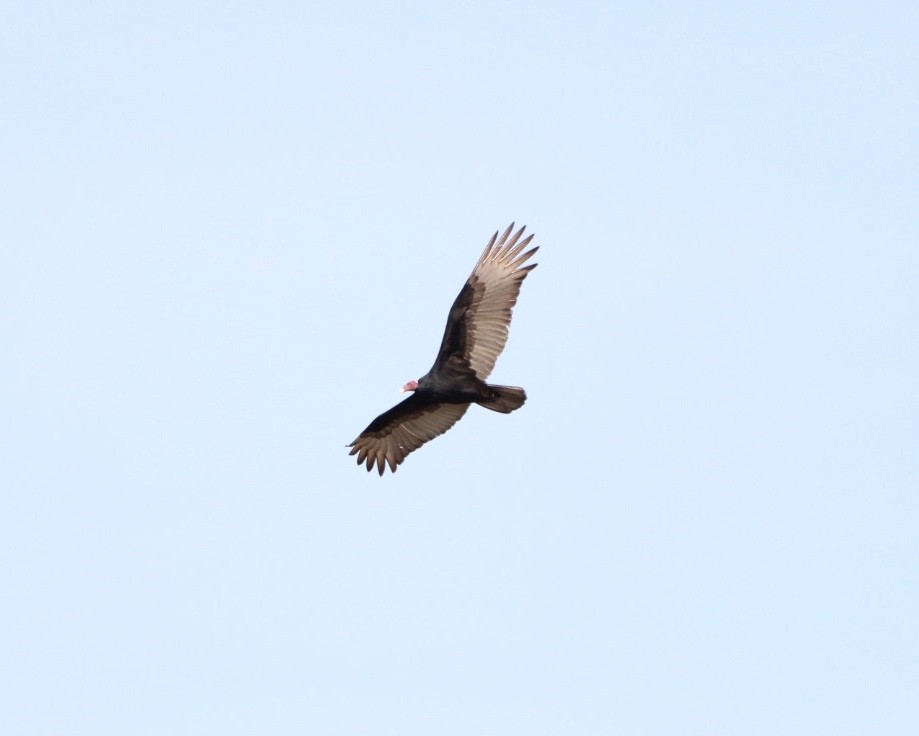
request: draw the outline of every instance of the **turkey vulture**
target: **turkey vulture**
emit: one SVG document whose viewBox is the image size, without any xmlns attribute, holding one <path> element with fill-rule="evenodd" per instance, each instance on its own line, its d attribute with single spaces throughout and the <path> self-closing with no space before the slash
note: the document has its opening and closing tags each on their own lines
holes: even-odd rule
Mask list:
<svg viewBox="0 0 919 736">
<path fill-rule="evenodd" d="M 368 472 L 376 465 L 381 477 L 387 462 L 393 473 L 408 454 L 450 429 L 464 414 L 472 403 L 503 413 L 510 413 L 524 404 L 527 396 L 522 388 L 486 384 L 487 379 L 506 343 L 512 314 L 523 280 L 537 264 L 525 265 L 539 247 L 522 252 L 532 240 L 533 234 L 521 240 L 525 227 L 512 234 L 513 222 L 500 237 L 495 232 L 451 308 L 439 352 L 432 367 L 425 376 L 405 383 L 402 392 L 413 392 L 411 396 L 376 418 L 349 446 L 359 465 L 365 462 Z"/>
</svg>

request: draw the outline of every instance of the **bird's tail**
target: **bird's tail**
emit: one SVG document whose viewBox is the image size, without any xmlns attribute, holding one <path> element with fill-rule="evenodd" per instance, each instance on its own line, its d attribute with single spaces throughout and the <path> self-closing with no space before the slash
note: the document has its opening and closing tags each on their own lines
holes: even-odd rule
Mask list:
<svg viewBox="0 0 919 736">
<path fill-rule="evenodd" d="M 526 402 L 526 394 L 523 388 L 516 387 L 493 385 L 486 386 L 493 394 L 490 398 L 477 401 L 478 404 L 488 409 L 502 413 L 509 413 L 521 407 Z"/>
</svg>

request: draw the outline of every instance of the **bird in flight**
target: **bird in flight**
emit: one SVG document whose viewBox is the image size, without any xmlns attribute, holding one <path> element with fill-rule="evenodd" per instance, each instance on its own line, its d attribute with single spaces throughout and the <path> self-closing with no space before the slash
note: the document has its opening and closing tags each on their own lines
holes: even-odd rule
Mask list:
<svg viewBox="0 0 919 736">
<path fill-rule="evenodd" d="M 524 265 L 537 252 L 538 246 L 525 251 L 533 238 L 532 234 L 522 239 L 525 226 L 514 232 L 513 222 L 501 236 L 494 234 L 450 309 L 440 349 L 432 367 L 423 377 L 407 382 L 402 390 L 412 395 L 376 418 L 349 446 L 359 465 L 365 463 L 369 472 L 375 465 L 382 477 L 387 463 L 393 473 L 408 454 L 450 429 L 464 414 L 472 403 L 503 413 L 509 413 L 524 405 L 527 396 L 522 388 L 487 384 L 487 380 L 508 339 L 508 329 L 523 280 L 537 264 Z"/>
</svg>

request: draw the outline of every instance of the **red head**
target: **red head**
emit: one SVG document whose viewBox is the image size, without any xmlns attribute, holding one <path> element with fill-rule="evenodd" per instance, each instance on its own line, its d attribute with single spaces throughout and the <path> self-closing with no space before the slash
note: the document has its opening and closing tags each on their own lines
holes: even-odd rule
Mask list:
<svg viewBox="0 0 919 736">
<path fill-rule="evenodd" d="M 418 388 L 418 380 L 411 380 L 402 387 L 401 392 L 405 392 L 416 391 Z"/>
</svg>

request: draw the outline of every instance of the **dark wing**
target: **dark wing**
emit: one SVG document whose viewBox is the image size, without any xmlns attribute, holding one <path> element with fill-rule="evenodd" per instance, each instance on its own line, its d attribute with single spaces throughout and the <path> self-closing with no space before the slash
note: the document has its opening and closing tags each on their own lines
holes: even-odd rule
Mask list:
<svg viewBox="0 0 919 736">
<path fill-rule="evenodd" d="M 498 357 L 506 345 L 512 314 L 524 278 L 538 264 L 524 265 L 537 251 L 538 246 L 521 253 L 532 240 L 533 234 L 520 241 L 525 226 L 512 235 L 513 222 L 499 239 L 497 231 L 492 237 L 466 283 L 451 308 L 435 368 L 444 367 L 459 360 L 469 366 L 480 380 L 485 380 L 491 373 Z"/>
<path fill-rule="evenodd" d="M 368 472 L 376 465 L 382 477 L 386 462 L 394 473 L 406 456 L 430 440 L 446 432 L 461 418 L 470 404 L 441 403 L 417 392 L 378 417 L 350 444 L 351 450 L 350 455 L 358 454 L 357 460 L 358 464 L 366 463 Z"/>
</svg>

